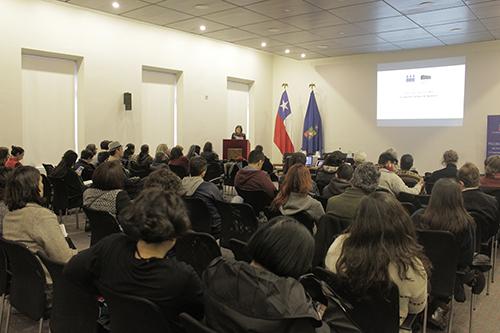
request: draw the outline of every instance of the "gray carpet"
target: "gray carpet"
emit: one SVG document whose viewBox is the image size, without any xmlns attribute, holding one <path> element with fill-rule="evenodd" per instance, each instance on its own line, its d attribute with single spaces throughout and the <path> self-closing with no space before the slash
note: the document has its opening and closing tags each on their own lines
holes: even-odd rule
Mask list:
<svg viewBox="0 0 500 333">
<path fill-rule="evenodd" d="M 496 275 L 497 281 L 491 285 L 490 292 L 488 296 L 484 292 L 476 298 L 476 310 L 473 315 L 473 332 L 480 333 L 496 333 L 500 332 L 500 304 L 498 301 L 500 294 L 500 271 L 499 267 L 500 261 L 497 256 Z M 469 291 L 467 288 L 466 293 L 468 300 L 464 303 L 454 303 L 455 310 L 453 318 L 453 327 L 452 332 L 457 333 L 464 333 L 468 332 L 469 324 Z M 76 229 L 74 216 L 65 217 L 64 221 L 68 232 L 78 249 L 84 249 L 89 247 L 90 240 L 89 235 L 83 231 L 83 226 L 84 216 L 80 214 L 80 230 Z M 11 318 L 10 333 L 36 333 L 39 325 L 13 310 Z M 43 333 L 49 332 L 48 323 L 45 323 Z M 231 255 L 229 251 L 224 251 L 223 255 Z M 427 330 L 432 333 L 443 331 Z"/>
</svg>

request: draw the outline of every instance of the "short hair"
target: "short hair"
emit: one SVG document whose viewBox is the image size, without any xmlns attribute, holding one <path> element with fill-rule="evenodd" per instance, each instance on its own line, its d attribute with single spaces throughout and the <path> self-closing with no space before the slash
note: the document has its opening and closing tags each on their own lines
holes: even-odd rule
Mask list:
<svg viewBox="0 0 500 333">
<path fill-rule="evenodd" d="M 345 160 L 347 156 L 343 153 L 340 151 L 335 151 L 327 155 L 324 161 L 323 165 L 330 166 L 340 166 Z"/>
<path fill-rule="evenodd" d="M 81 151 L 80 158 L 84 160 L 86 160 L 90 159 L 94 156 L 93 152 L 86 149 L 85 149 Z"/>
<path fill-rule="evenodd" d="M 383 166 L 384 165 L 388 162 L 392 162 L 393 163 L 397 161 L 392 154 L 388 152 L 381 153 L 378 160 L 378 164 Z"/>
<path fill-rule="evenodd" d="M 367 156 L 368 155 L 364 152 L 356 152 L 355 154 L 354 152 L 353 158 L 356 165 L 361 164 L 365 162 L 366 162 Z"/>
<path fill-rule="evenodd" d="M 393 156 L 393 160 L 396 164 L 398 161 L 398 155 L 397 151 L 393 148 L 390 148 L 385 151 L 385 152 L 391 154 L 392 158 Z"/>
<path fill-rule="evenodd" d="M 408 154 L 405 154 L 401 156 L 400 167 L 403 170 L 410 170 L 413 166 L 414 160 L 412 155 Z"/>
<path fill-rule="evenodd" d="M 13 170 L 7 179 L 5 191 L 5 202 L 11 212 L 12 211 L 23 208 L 29 203 L 43 204 L 43 199 L 40 194 L 40 190 L 39 185 L 41 174 L 36 168 L 29 166 L 22 166 Z"/>
<path fill-rule="evenodd" d="M 190 221 L 182 199 L 175 193 L 157 188 L 150 188 L 142 191 L 139 195 L 124 211 L 120 218 L 120 223 L 123 227 L 126 234 L 133 239 L 137 241 L 142 240 L 148 243 L 159 243 L 168 240 L 173 240 L 180 236 L 190 229 Z"/>
<path fill-rule="evenodd" d="M 256 151 L 264 152 L 263 151 L 263 146 L 261 145 L 256 145 L 254 149 Z"/>
<path fill-rule="evenodd" d="M 453 164 L 457 163 L 459 158 L 457 152 L 453 150 L 448 150 L 444 152 L 443 157 L 443 163 L 445 164 L 449 164 L 453 163 Z"/>
<path fill-rule="evenodd" d="M 156 149 L 157 154 L 159 152 L 165 153 L 164 154 L 168 155 L 169 150 L 167 145 L 165 144 L 159 144 Z"/>
<path fill-rule="evenodd" d="M 336 173 L 338 178 L 340 179 L 349 180 L 347 181 L 351 180 L 354 170 L 352 166 L 350 164 L 344 163 L 337 169 Z"/>
<path fill-rule="evenodd" d="M 380 172 L 374 164 L 370 162 L 366 162 L 357 166 L 354 171 L 353 176 L 351 180 L 351 185 L 362 190 L 366 193 L 372 193 L 377 189 L 379 181 L 380 176 Z"/>
<path fill-rule="evenodd" d="M 9 151 L 7 147 L 0 147 L 0 162 L 1 166 L 3 166 L 5 162 L 8 158 L 9 154 Z"/>
<path fill-rule="evenodd" d="M 500 156 L 498 155 L 494 155 L 487 158 L 485 162 L 485 174 L 487 177 L 494 178 L 494 177 L 496 173 L 500 173 Z"/>
<path fill-rule="evenodd" d="M 458 176 L 459 180 L 463 182 L 463 183 L 466 188 L 479 186 L 480 178 L 480 173 L 478 167 L 474 164 L 470 162 L 466 163 L 460 168 L 458 172 Z"/>
<path fill-rule="evenodd" d="M 291 154 L 289 160 L 289 164 L 288 166 L 290 167 L 296 164 L 300 164 L 305 165 L 306 163 L 306 156 L 304 153 L 300 152 L 296 152 Z"/>
<path fill-rule="evenodd" d="M 125 184 L 126 176 L 120 161 L 108 161 L 99 165 L 94 172 L 92 177 L 93 187 L 98 189 L 105 190 L 110 190 L 123 189 Z"/>
<path fill-rule="evenodd" d="M 297 278 L 311 270 L 312 266 L 312 259 L 314 255 L 314 238 L 306 227 L 293 218 L 285 216 L 280 216 L 272 219 L 267 223 L 261 225 L 249 240 L 247 247 L 252 260 L 278 276 Z"/>
<path fill-rule="evenodd" d="M 96 155 L 97 149 L 95 144 L 88 144 L 85 149 L 91 152 L 92 152 L 92 156 Z"/>
<path fill-rule="evenodd" d="M 203 152 L 213 152 L 213 147 L 212 143 L 207 141 L 204 145 L 203 148 Z"/>
<path fill-rule="evenodd" d="M 262 151 L 254 150 L 250 152 L 248 159 L 248 163 L 251 164 L 255 164 L 259 162 L 259 161 L 263 161 L 265 160 L 265 156 Z"/>
<path fill-rule="evenodd" d="M 11 146 L 11 155 L 16 156 L 20 155 L 24 153 L 24 149 L 22 147 L 16 146 Z"/>
<path fill-rule="evenodd" d="M 100 146 L 101 150 L 108 150 L 109 148 L 109 144 L 112 142 L 109 140 L 104 140 L 100 142 Z"/>
<path fill-rule="evenodd" d="M 149 152 L 149 146 L 147 144 L 143 144 L 140 148 L 141 153 L 144 154 L 148 154 Z"/>
<path fill-rule="evenodd" d="M 159 188 L 165 191 L 170 191 L 178 193 L 182 193 L 182 187 L 180 178 L 173 172 L 167 168 L 160 168 L 147 176 L 144 180 L 144 188 Z"/>
<path fill-rule="evenodd" d="M 207 162 L 204 158 L 197 156 L 190 158 L 189 165 L 189 172 L 192 177 L 200 176 L 203 172 L 207 170 Z"/>
<path fill-rule="evenodd" d="M 172 160 L 178 159 L 179 158 L 183 156 L 182 151 L 179 146 L 176 146 L 172 148 L 170 154 Z"/>
</svg>

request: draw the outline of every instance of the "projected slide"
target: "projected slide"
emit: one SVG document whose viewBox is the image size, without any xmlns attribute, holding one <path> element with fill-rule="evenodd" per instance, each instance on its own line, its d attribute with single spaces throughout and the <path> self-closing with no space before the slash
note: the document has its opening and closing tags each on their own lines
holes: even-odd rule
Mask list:
<svg viewBox="0 0 500 333">
<path fill-rule="evenodd" d="M 460 57 L 410 62 L 405 62 L 385 64 L 379 64 L 377 74 L 377 125 L 382 126 L 461 126 L 463 121 L 464 107 L 465 63 L 465 57 Z"/>
</svg>

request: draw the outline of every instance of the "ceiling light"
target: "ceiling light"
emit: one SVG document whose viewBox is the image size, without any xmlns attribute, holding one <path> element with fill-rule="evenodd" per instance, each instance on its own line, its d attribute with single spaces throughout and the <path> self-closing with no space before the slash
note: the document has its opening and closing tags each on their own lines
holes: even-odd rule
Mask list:
<svg viewBox="0 0 500 333">
<path fill-rule="evenodd" d="M 120 4 L 119 3 L 115 1 L 115 2 L 112 3 L 112 7 L 116 9 L 120 8 Z"/>
<path fill-rule="evenodd" d="M 289 54 L 290 53 L 290 49 L 285 49 L 284 53 L 285 51 L 285 54 Z"/>
<path fill-rule="evenodd" d="M 306 58 L 306 54 L 304 53 L 302 53 L 301 56 L 301 58 Z"/>
<path fill-rule="evenodd" d="M 267 43 L 265 42 L 261 42 L 261 47 L 266 47 L 267 45 Z"/>
<path fill-rule="evenodd" d="M 345 32 L 340 32 L 337 34 L 341 35 L 345 35 Z"/>
<path fill-rule="evenodd" d="M 195 9 L 204 10 L 208 9 L 209 7 L 208 5 L 204 4 L 198 4 L 194 6 Z"/>
<path fill-rule="evenodd" d="M 420 3 L 419 2 L 418 6 L 425 6 L 433 4 L 433 2 L 431 1 L 424 1 Z"/>
<path fill-rule="evenodd" d="M 328 49 L 328 46 L 326 45 L 318 45 L 317 48 L 322 49 Z"/>
<path fill-rule="evenodd" d="M 206 29 L 207 29 L 205 25 L 200 25 L 199 28 L 200 31 L 206 31 Z"/>
<path fill-rule="evenodd" d="M 289 8 L 285 9 L 284 8 L 283 12 L 287 13 L 291 12 L 291 9 L 287 9 Z"/>
<path fill-rule="evenodd" d="M 267 32 L 275 33 L 280 32 L 280 29 L 276 28 L 271 28 L 267 30 L 269 31 Z"/>
<path fill-rule="evenodd" d="M 449 30 L 454 32 L 455 31 L 459 31 L 462 29 L 458 27 L 454 27 L 456 28 L 452 28 Z"/>
</svg>

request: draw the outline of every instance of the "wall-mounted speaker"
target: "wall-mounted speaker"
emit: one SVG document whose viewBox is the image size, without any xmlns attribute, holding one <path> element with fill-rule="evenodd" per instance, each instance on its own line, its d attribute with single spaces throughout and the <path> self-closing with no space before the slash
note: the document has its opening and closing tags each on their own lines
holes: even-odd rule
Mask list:
<svg viewBox="0 0 500 333">
<path fill-rule="evenodd" d="M 128 92 L 125 92 L 124 95 L 124 99 L 125 111 L 131 111 L 132 109 L 132 94 Z"/>
</svg>

